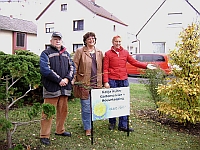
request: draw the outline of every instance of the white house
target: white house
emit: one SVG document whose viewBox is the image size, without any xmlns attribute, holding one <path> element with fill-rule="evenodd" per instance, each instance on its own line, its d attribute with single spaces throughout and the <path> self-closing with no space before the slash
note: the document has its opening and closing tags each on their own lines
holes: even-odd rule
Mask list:
<svg viewBox="0 0 200 150">
<path fill-rule="evenodd" d="M 169 53 L 169 51 L 175 48 L 175 44 L 179 39 L 179 35 L 181 31 L 193 22 L 199 24 L 200 18 L 200 12 L 187 0 L 163 0 L 158 6 L 156 10 L 151 14 L 149 18 L 139 30 L 135 33 L 136 37 L 133 42 L 134 49 L 133 49 L 132 53 Z"/>
<path fill-rule="evenodd" d="M 53 31 L 57 31 L 62 32 L 64 45 L 70 53 L 74 52 L 77 48 L 83 45 L 83 36 L 86 32 L 90 31 L 96 33 L 97 40 L 96 47 L 104 52 L 108 50 L 112 45 L 111 41 L 113 36 L 118 35 L 122 36 L 123 40 L 123 45 L 126 49 L 128 42 L 126 41 L 127 33 L 127 24 L 126 24 L 110 13 L 101 6 L 95 3 L 95 0 L 52 0 L 46 8 L 40 13 L 36 19 L 37 23 L 37 32 L 38 40 L 37 42 L 39 51 L 42 52 L 50 43 L 51 35 Z"/>
<path fill-rule="evenodd" d="M 37 53 L 36 43 L 37 35 L 37 26 L 31 21 L 24 20 L 15 18 L 14 19 L 11 15 L 10 17 L 6 16 L 0 15 L 0 38 L 1 44 L 0 51 L 2 51 L 5 53 L 10 54 L 14 54 L 15 52 L 15 50 L 29 50 L 32 52 Z"/>
</svg>

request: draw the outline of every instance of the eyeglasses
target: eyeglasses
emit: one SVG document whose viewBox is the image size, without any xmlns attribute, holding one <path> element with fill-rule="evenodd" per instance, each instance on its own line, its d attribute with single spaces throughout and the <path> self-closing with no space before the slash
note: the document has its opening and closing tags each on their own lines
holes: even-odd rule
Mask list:
<svg viewBox="0 0 200 150">
<path fill-rule="evenodd" d="M 95 40 L 94 36 L 93 38 L 87 38 L 87 40 Z"/>
</svg>

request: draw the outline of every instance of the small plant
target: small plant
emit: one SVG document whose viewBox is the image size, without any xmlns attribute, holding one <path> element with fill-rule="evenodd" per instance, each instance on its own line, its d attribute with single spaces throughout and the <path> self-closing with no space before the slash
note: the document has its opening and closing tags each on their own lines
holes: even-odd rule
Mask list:
<svg viewBox="0 0 200 150">
<path fill-rule="evenodd" d="M 50 104 L 46 103 L 48 104 L 42 104 L 42 108 L 44 112 L 45 115 L 46 113 L 47 117 L 46 119 L 49 119 L 55 114 L 56 110 L 54 106 Z M 52 108 L 52 106 L 53 106 L 53 107 Z"/>
<path fill-rule="evenodd" d="M 166 84 L 165 75 L 164 71 L 161 69 L 159 68 L 155 70 L 148 69 L 144 70 L 144 74 L 142 76 L 143 78 L 147 78 L 149 80 L 144 80 L 140 82 L 144 84 L 146 88 L 149 92 L 152 98 L 153 99 L 156 106 L 158 108 L 157 102 L 161 101 L 162 100 L 162 96 L 157 93 L 157 89 L 159 84 Z"/>
</svg>

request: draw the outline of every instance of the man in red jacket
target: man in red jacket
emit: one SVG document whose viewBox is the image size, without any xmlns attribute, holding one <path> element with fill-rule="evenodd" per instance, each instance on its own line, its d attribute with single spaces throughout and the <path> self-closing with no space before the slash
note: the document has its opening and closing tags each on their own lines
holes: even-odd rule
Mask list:
<svg viewBox="0 0 200 150">
<path fill-rule="evenodd" d="M 136 60 L 130 55 L 128 51 L 124 49 L 121 45 L 121 37 L 119 36 L 114 36 L 112 40 L 113 45 L 110 50 L 108 50 L 105 54 L 103 65 L 103 73 L 104 71 L 103 77 L 104 87 L 107 88 L 127 87 L 129 86 L 128 77 L 127 73 L 126 64 L 127 62 L 137 67 L 145 69 L 157 69 L 151 64 L 143 63 Z M 118 130 L 128 132 L 128 131 L 131 132 L 134 130 L 131 128 L 127 128 L 127 116 L 120 116 L 119 119 Z M 112 130 L 115 128 L 116 122 L 116 118 L 109 118 L 109 124 L 110 122 L 109 129 Z"/>
</svg>

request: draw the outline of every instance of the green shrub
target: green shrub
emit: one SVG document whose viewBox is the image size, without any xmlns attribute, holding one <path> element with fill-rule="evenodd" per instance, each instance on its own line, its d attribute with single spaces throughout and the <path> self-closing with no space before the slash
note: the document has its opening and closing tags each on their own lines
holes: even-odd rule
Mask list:
<svg viewBox="0 0 200 150">
<path fill-rule="evenodd" d="M 159 84 L 166 84 L 165 75 L 164 71 L 161 69 L 160 68 L 153 70 L 147 69 L 145 70 L 143 75 L 142 76 L 143 78 L 147 78 L 149 80 L 142 80 L 141 83 L 143 83 L 150 94 L 152 98 L 153 99 L 156 106 L 156 108 L 157 106 L 158 108 L 157 103 L 158 102 L 162 100 L 162 96 L 157 93 L 157 89 Z"/>
</svg>

